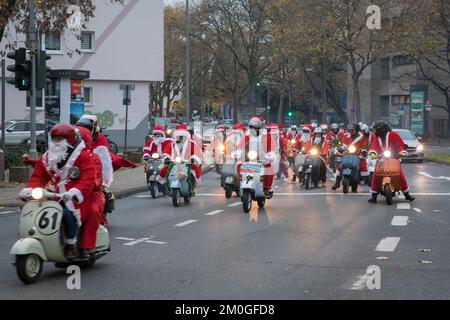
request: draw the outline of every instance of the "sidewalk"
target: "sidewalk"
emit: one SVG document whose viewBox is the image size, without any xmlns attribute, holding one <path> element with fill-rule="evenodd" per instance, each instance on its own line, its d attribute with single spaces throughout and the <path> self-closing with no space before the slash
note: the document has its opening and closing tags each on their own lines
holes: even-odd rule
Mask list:
<svg viewBox="0 0 450 320">
<path fill-rule="evenodd" d="M 443 138 L 441 139 L 435 138 L 431 139 L 428 139 L 423 142 L 424 145 L 435 146 L 450 146 L 450 139 L 448 138 Z"/>
<path fill-rule="evenodd" d="M 127 197 L 134 194 L 144 192 L 148 190 L 145 180 L 144 167 L 142 165 L 135 169 L 128 169 L 120 170 L 114 173 L 114 182 L 111 189 L 118 199 Z M 3 188 L 0 183 L 0 207 L 16 207 L 20 206 L 24 203 L 17 199 L 19 192 L 23 189 L 24 185 L 17 184 L 16 186 Z M 204 173 L 208 172 L 212 169 L 206 166 L 203 170 Z"/>
</svg>

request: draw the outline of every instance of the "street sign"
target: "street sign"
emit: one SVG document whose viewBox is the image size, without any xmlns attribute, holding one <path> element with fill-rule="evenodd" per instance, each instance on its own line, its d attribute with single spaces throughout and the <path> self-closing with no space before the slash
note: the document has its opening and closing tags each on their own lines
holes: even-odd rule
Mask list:
<svg viewBox="0 0 450 320">
<path fill-rule="evenodd" d="M 427 112 L 431 112 L 432 110 L 433 105 L 432 104 L 430 100 L 428 99 L 425 106 Z"/>
</svg>

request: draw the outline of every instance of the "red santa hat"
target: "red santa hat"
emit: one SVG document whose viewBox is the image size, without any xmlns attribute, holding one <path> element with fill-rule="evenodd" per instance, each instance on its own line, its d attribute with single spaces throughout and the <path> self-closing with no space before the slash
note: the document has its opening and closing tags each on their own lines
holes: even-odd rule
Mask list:
<svg viewBox="0 0 450 320">
<path fill-rule="evenodd" d="M 236 124 L 232 126 L 232 130 L 237 131 L 242 130 L 240 131 L 245 131 L 245 126 L 243 124 L 239 123 Z"/>
<path fill-rule="evenodd" d="M 278 125 L 279 129 L 286 129 L 286 126 L 284 124 L 280 124 Z"/>
<path fill-rule="evenodd" d="M 305 125 L 304 127 L 303 125 L 302 131 L 307 130 L 311 133 L 313 132 L 314 128 L 312 125 Z"/>
<path fill-rule="evenodd" d="M 226 129 L 226 127 L 222 125 L 221 126 L 217 126 L 215 129 L 216 132 L 225 131 Z"/>
<path fill-rule="evenodd" d="M 178 125 L 175 130 L 173 134 L 174 138 L 177 138 L 182 136 L 188 138 L 188 139 L 192 137 L 191 136 L 188 130 L 187 125 L 183 124 L 182 125 Z"/>
<path fill-rule="evenodd" d="M 165 131 L 163 126 L 157 125 L 159 126 L 155 126 L 153 130 L 153 135 L 160 134 L 164 136 L 165 135 Z"/>
</svg>

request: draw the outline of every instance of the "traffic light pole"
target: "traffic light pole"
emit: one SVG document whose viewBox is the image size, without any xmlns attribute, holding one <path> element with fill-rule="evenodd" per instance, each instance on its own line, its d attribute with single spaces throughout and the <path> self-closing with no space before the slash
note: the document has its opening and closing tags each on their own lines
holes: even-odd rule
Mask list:
<svg viewBox="0 0 450 320">
<path fill-rule="evenodd" d="M 36 79 L 36 66 L 38 47 L 36 21 L 35 12 L 36 14 L 35 0 L 29 0 L 30 23 L 29 30 L 30 57 L 32 65 L 31 84 L 30 107 L 30 118 L 31 132 L 30 139 L 31 137 L 30 154 L 32 159 L 37 159 L 36 140 Z"/>
<path fill-rule="evenodd" d="M 190 9 L 189 0 L 186 0 L 185 24 L 186 49 L 185 52 L 185 105 L 186 103 L 185 110 L 186 124 L 189 125 L 190 123 L 191 107 L 190 102 L 191 104 L 191 99 L 190 95 L 191 91 L 191 76 L 190 71 L 191 73 L 190 54 L 190 33 L 189 29 L 190 25 Z"/>
<path fill-rule="evenodd" d="M 1 144 L 1 148 L 4 152 L 5 146 L 5 96 L 5 91 L 6 75 L 5 68 L 6 68 L 4 59 L 2 59 L 1 64 L 1 70 L 2 80 L 1 89 L 2 93 L 1 108 L 1 115 L 2 119 L 1 124 L 2 139 Z"/>
</svg>

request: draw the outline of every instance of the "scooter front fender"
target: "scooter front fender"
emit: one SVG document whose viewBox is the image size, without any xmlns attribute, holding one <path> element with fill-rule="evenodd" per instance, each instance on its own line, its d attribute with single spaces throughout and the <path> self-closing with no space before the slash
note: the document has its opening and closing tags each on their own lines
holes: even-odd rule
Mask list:
<svg viewBox="0 0 450 320">
<path fill-rule="evenodd" d="M 171 183 L 170 188 L 173 189 L 181 189 L 181 182 L 179 180 L 175 180 Z"/>
<path fill-rule="evenodd" d="M 10 251 L 10 254 L 15 256 L 20 255 L 24 255 L 35 254 L 39 256 L 43 261 L 48 261 L 47 256 L 41 243 L 39 240 L 32 238 L 25 238 L 18 240 L 13 246 Z"/>
<path fill-rule="evenodd" d="M 241 185 L 241 189 L 244 190 L 250 190 L 254 191 L 255 189 L 255 181 L 251 181 L 253 180 L 249 181 L 243 181 Z"/>
</svg>

